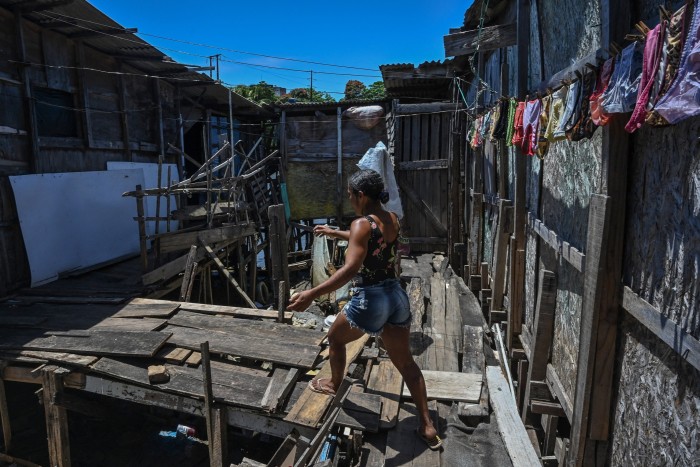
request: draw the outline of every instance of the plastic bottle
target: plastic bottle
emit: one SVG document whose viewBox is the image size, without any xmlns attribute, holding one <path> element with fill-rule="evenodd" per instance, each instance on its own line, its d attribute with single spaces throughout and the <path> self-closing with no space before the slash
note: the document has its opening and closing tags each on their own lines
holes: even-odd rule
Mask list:
<svg viewBox="0 0 700 467">
<path fill-rule="evenodd" d="M 194 428 L 184 425 L 179 424 L 176 430 L 177 434 L 186 437 L 194 437 L 196 432 Z"/>
</svg>

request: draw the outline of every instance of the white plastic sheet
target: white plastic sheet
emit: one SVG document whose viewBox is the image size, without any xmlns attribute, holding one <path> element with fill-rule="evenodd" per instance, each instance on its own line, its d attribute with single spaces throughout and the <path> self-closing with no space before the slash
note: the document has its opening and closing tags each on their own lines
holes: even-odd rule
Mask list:
<svg viewBox="0 0 700 467">
<path fill-rule="evenodd" d="M 382 177 L 384 181 L 386 191 L 388 191 L 390 198 L 388 202 L 384 204 L 384 208 L 389 211 L 396 213 L 399 219 L 403 218 L 403 211 L 396 180 L 394 174 L 393 165 L 385 145 L 380 140 L 375 147 L 369 149 L 357 164 L 360 169 L 370 169 L 379 173 Z"/>
<path fill-rule="evenodd" d="M 31 271 L 31 285 L 36 286 L 56 279 L 59 273 L 87 267 L 129 254 L 135 254 L 140 251 L 139 244 L 138 223 L 132 218 L 136 215 L 136 204 L 133 197 L 122 197 L 122 193 L 133 190 L 137 184 L 145 185 L 142 169 L 131 170 L 37 174 L 9 177 L 15 198 L 19 220 Z"/>
</svg>

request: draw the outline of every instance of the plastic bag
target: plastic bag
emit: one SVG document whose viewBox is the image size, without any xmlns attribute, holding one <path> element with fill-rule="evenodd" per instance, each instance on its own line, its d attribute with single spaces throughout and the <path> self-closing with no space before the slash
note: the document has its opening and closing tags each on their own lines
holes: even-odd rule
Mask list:
<svg viewBox="0 0 700 467">
<path fill-rule="evenodd" d="M 390 198 L 388 202 L 383 205 L 386 210 L 396 213 L 399 219 L 403 218 L 403 211 L 396 180 L 394 174 L 393 165 L 385 145 L 380 140 L 374 148 L 370 148 L 356 165 L 361 169 L 369 169 L 374 170 L 380 174 L 384 180 L 385 190 L 388 191 Z"/>
<path fill-rule="evenodd" d="M 371 106 L 351 107 L 344 112 L 344 116 L 350 119 L 359 128 L 365 130 L 371 129 L 379 123 L 384 115 L 384 110 L 382 106 L 376 105 Z"/>
</svg>

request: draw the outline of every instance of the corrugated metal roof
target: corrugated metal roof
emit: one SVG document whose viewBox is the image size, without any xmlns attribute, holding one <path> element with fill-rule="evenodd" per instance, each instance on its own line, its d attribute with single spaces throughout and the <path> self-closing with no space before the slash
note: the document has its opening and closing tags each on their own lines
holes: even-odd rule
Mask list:
<svg viewBox="0 0 700 467">
<path fill-rule="evenodd" d="M 29 2 L 21 0 L 0 0 L 0 6 L 12 10 L 18 8 L 22 10 L 24 18 L 35 23 L 43 28 L 51 29 L 70 38 L 80 38 L 84 44 L 126 63 L 147 75 L 158 75 L 175 86 L 190 80 L 186 86 L 180 86 L 181 93 L 195 100 L 202 94 L 202 88 L 206 87 L 202 104 L 212 109 L 228 113 L 229 90 L 208 76 L 191 70 L 186 66 L 173 60 L 161 51 L 131 32 L 125 32 L 126 28 L 116 22 L 85 0 L 33 0 Z M 270 116 L 269 111 L 238 94 L 232 92 L 232 101 L 235 115 L 246 116 Z M 178 78 L 168 80 L 169 76 Z"/>
<path fill-rule="evenodd" d="M 381 105 L 391 101 L 385 97 L 384 99 L 365 99 L 345 100 L 334 102 L 308 102 L 286 103 L 277 103 L 269 105 L 272 108 L 277 108 L 281 110 L 290 111 L 299 110 L 303 111 L 324 110 L 333 109 L 340 107 L 344 109 L 354 106 Z"/>
<path fill-rule="evenodd" d="M 405 63 L 381 65 L 380 69 L 388 97 L 412 97 L 441 99 L 449 97 L 449 86 L 454 75 L 454 58 L 443 61 L 435 61 L 425 62 L 417 66 Z"/>
</svg>

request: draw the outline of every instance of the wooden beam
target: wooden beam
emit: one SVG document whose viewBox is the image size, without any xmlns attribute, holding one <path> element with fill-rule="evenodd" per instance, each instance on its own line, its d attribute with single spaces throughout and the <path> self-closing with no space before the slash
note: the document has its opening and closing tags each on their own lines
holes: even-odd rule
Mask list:
<svg viewBox="0 0 700 467">
<path fill-rule="evenodd" d="M 29 148 L 29 168 L 35 173 L 39 171 L 39 157 L 40 153 L 39 146 L 37 117 L 36 113 L 29 70 L 29 67 L 21 66 L 20 71 L 24 94 L 25 118 L 26 129 L 30 137 L 28 138 Z M 24 20 L 22 14 L 22 6 L 17 6 L 14 11 L 15 17 L 15 25 L 17 36 L 18 58 L 20 62 L 27 62 L 27 56 L 24 32 Z"/>
<path fill-rule="evenodd" d="M 529 467 L 541 465 L 529 437 L 521 420 L 507 382 L 498 366 L 487 366 L 486 371 L 487 382 L 491 404 L 496 418 L 500 434 L 512 463 L 514 467 Z"/>
<path fill-rule="evenodd" d="M 430 103 L 406 104 L 394 104 L 394 111 L 396 115 L 410 115 L 424 113 L 447 112 L 459 110 L 464 108 L 463 104 L 455 103 L 451 103 L 434 102 Z"/>
<path fill-rule="evenodd" d="M 607 277 L 605 253 L 610 242 L 610 219 L 611 215 L 610 198 L 602 195 L 592 195 L 590 202 L 586 252 L 587 256 L 587 265 L 584 277 L 584 291 L 582 303 L 579 346 L 574 406 L 572 425 L 570 456 L 567 463 L 571 466 L 583 465 L 584 454 L 590 416 L 591 395 L 594 377 L 594 368 L 598 335 L 597 331 L 604 302 L 602 281 Z"/>
<path fill-rule="evenodd" d="M 513 213 L 511 200 L 499 200 L 498 220 L 493 258 L 492 309 L 499 310 L 503 310 L 503 302 L 505 282 L 505 274 L 509 240 L 509 231 L 512 231 L 512 217 Z M 510 348 L 510 342 L 506 345 Z"/>
<path fill-rule="evenodd" d="M 555 396 L 562 406 L 565 412 L 566 416 L 570 424 L 573 418 L 573 405 L 560 380 L 554 368 L 551 364 L 547 364 L 547 369 L 546 382 L 551 392 Z"/>
<path fill-rule="evenodd" d="M 554 250 L 556 254 L 560 256 L 580 272 L 584 272 L 586 256 L 568 242 L 560 239 L 556 233 L 548 227 L 532 213 L 528 213 L 528 225 L 550 248 Z"/>
<path fill-rule="evenodd" d="M 484 27 L 479 29 L 449 34 L 444 36 L 445 57 L 469 55 L 477 51 L 482 52 L 511 46 L 517 44 L 517 27 L 514 22 L 513 24 Z"/>
<path fill-rule="evenodd" d="M 409 161 L 399 162 L 397 165 L 397 170 L 401 171 L 418 170 L 425 170 L 444 169 L 448 169 L 448 159 L 435 159 L 433 160 Z"/>
<path fill-rule="evenodd" d="M 543 381 L 546 376 L 546 370 L 553 338 L 554 316 L 556 304 L 556 277 L 553 272 L 542 269 L 540 272 L 538 293 L 534 319 L 533 332 L 530 351 L 526 391 L 523 405 L 522 418 L 526 424 L 529 420 L 529 411 L 531 391 L 530 381 Z"/>
<path fill-rule="evenodd" d="M 201 245 L 206 252 L 209 257 L 214 263 L 217 268 L 231 284 L 234 288 L 247 304 L 252 308 L 256 308 L 255 304 L 246 293 L 242 290 L 240 286 L 233 276 L 210 246 L 206 244 Z"/>
<path fill-rule="evenodd" d="M 628 287 L 624 285 L 622 305 L 625 310 L 658 337 L 673 349 L 678 355 L 700 371 L 700 342 L 687 332 L 680 326 L 668 318 L 661 314 L 661 312 L 636 294 Z"/>
<path fill-rule="evenodd" d="M 283 204 L 268 206 L 268 218 L 270 222 L 269 232 L 270 244 L 270 251 L 272 262 L 272 270 L 271 278 L 275 304 L 279 304 L 279 283 L 284 281 L 284 291 L 283 301 L 286 308 L 289 298 L 289 283 L 288 250 L 287 244 L 286 231 L 285 210 Z"/>
<path fill-rule="evenodd" d="M 41 369 L 42 385 L 42 395 L 46 421 L 49 452 L 49 458 L 52 466 L 61 467 L 70 467 L 71 463 L 70 456 L 70 446 L 69 439 L 68 422 L 66 409 L 55 404 L 56 395 L 63 392 L 63 384 L 62 377 L 68 370 L 51 365 L 45 367 Z"/>
</svg>

